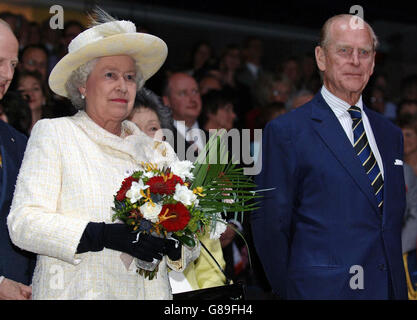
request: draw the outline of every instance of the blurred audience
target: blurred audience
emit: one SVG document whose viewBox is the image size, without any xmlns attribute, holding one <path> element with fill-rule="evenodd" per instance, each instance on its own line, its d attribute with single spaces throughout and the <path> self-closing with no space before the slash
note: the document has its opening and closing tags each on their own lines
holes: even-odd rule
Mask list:
<svg viewBox="0 0 417 320">
<path fill-rule="evenodd" d="M 209 90 L 206 94 L 202 96 L 202 103 L 203 107 L 202 116 L 203 116 L 201 122 L 204 130 L 208 131 L 211 129 L 225 129 L 228 131 L 234 128 L 234 121 L 236 117 L 234 110 L 234 104 L 235 98 L 232 91 L 226 90 Z"/>
<path fill-rule="evenodd" d="M 308 102 L 314 97 L 314 93 L 313 92 L 306 89 L 302 89 L 296 92 L 288 103 L 289 107 L 289 110 L 293 110 L 303 105 Z"/>
<path fill-rule="evenodd" d="M 29 136 L 30 129 L 32 125 L 32 120 L 31 111 L 29 106 L 26 100 L 22 97 L 20 93 L 9 90 L 0 101 L 0 119 L 7 123 L 23 134 Z"/>
<path fill-rule="evenodd" d="M 205 41 L 202 41 L 195 44 L 194 45 L 191 51 L 189 62 L 187 68 L 184 72 L 192 76 L 198 81 L 199 81 L 202 76 L 209 70 L 214 67 L 215 63 L 215 59 L 213 47 L 212 48 L 211 44 Z"/>
<path fill-rule="evenodd" d="M 54 116 L 53 111 L 53 107 L 50 103 L 49 99 L 49 91 L 42 79 L 40 73 L 33 71 L 25 71 L 19 72 L 16 76 L 16 83 L 18 91 L 27 102 L 29 106 L 31 113 L 31 118 L 32 122 L 29 128 L 29 134 L 37 121 L 43 118 L 50 118 Z"/>
<path fill-rule="evenodd" d="M 405 114 L 398 118 L 398 125 L 402 130 L 404 138 L 404 160 L 407 164 L 411 166 L 415 174 L 417 175 L 417 116 L 412 116 L 408 114 Z"/>
<path fill-rule="evenodd" d="M 255 85 L 255 108 L 246 113 L 246 128 L 251 129 L 261 128 L 259 119 L 262 118 L 262 112 L 266 111 L 265 107 L 275 102 L 281 103 L 285 105 L 289 100 L 292 90 L 292 84 L 285 75 L 275 75 L 270 73 L 266 73 L 260 76 Z"/>
<path fill-rule="evenodd" d="M 263 64 L 264 48 L 264 44 L 262 39 L 256 36 L 249 36 L 244 39 L 241 52 L 242 58 L 242 63 L 241 67 L 236 73 L 236 81 L 244 85 L 249 88 L 252 98 L 255 94 L 254 89 L 255 84 L 258 79 L 265 71 Z"/>
<path fill-rule="evenodd" d="M 220 78 L 210 73 L 207 73 L 206 75 L 202 77 L 198 83 L 199 85 L 199 90 L 201 95 L 205 95 L 208 91 L 213 90 L 221 90 L 222 88 L 222 84 Z"/>
<path fill-rule="evenodd" d="M 219 70 L 221 74 L 221 78 L 223 85 L 228 86 L 235 89 L 239 85 L 236 81 L 236 74 L 237 70 L 241 67 L 241 51 L 239 47 L 235 44 L 230 44 L 225 47 L 222 53 L 219 60 Z"/>
<path fill-rule="evenodd" d="M 32 72 L 36 71 L 42 76 L 42 80 L 46 82 L 48 74 L 48 52 L 44 45 L 38 44 L 33 45 L 29 45 L 24 48 L 21 52 L 20 62 L 18 65 L 18 70 L 21 71 L 25 70 Z"/>
<path fill-rule="evenodd" d="M 407 99 L 400 102 L 398 108 L 398 116 L 401 116 L 405 114 L 412 115 L 417 115 L 417 100 L 411 100 Z"/>
<path fill-rule="evenodd" d="M 409 75 L 404 78 L 403 79 L 401 83 L 401 95 L 403 99 L 412 100 L 417 100 L 417 74 L 413 74 Z"/>
<path fill-rule="evenodd" d="M 300 64 L 297 57 L 293 56 L 289 57 L 287 57 L 279 66 L 277 72 L 277 74 L 285 76 L 291 83 L 291 87 L 297 90 L 301 88 L 301 84 L 302 76 Z"/>
<path fill-rule="evenodd" d="M 79 34 L 83 31 L 85 30 L 85 28 L 79 21 L 73 20 L 69 20 L 64 24 L 64 28 L 62 32 L 62 36 L 60 46 L 61 44 L 60 51 L 60 58 L 67 54 L 68 50 L 68 47 L 71 41 Z"/>
</svg>

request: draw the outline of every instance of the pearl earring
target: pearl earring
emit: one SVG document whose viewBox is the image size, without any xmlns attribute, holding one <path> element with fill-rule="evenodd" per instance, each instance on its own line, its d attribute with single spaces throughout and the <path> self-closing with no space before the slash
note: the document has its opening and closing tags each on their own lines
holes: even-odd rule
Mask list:
<svg viewBox="0 0 417 320">
<path fill-rule="evenodd" d="M 84 101 L 85 97 L 82 93 L 81 95 L 81 99 L 83 99 Z"/>
</svg>

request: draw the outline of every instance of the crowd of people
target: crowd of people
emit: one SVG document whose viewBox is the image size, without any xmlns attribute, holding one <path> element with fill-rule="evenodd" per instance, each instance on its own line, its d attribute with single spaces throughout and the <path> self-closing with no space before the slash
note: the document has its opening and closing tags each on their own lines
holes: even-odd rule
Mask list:
<svg viewBox="0 0 417 320">
<path fill-rule="evenodd" d="M 212 129 L 264 129 L 271 120 L 292 112 L 313 99 L 322 87 L 322 73 L 317 66 L 315 52 L 290 57 L 277 62 L 275 69 L 268 69 L 263 65 L 264 45 L 262 37 L 249 35 L 242 42 L 228 45 L 217 53 L 211 43 L 204 41 L 195 44 L 190 52 L 191 59 L 188 63 L 178 62 L 174 65 L 165 65 L 133 96 L 131 112 L 125 117 L 135 123 L 142 132 L 151 137 L 160 129 L 169 129 L 184 138 L 186 150 L 190 147 L 201 151 L 207 138 L 193 136 L 190 129 L 202 129 L 206 133 Z M 30 150 L 33 154 L 22 168 L 26 172 L 35 168 L 31 165 L 42 158 L 43 142 L 59 149 L 49 137 L 46 142 L 41 139 L 41 134 L 47 135 L 51 129 L 54 133 L 59 129 L 45 122 L 43 126 L 34 127 L 39 120 L 74 116 L 94 134 L 94 128 L 76 108 L 77 104 L 89 102 L 85 110 L 94 110 L 94 102 L 99 103 L 101 98 L 82 93 L 81 97 L 64 96 L 51 88 L 50 74 L 60 60 L 68 55 L 68 46 L 76 36 L 88 29 L 77 21 L 68 21 L 62 30 L 49 28 L 48 21 L 40 24 L 9 12 L 2 12 L 0 18 L 7 22 L 17 39 L 19 46 L 19 61 L 10 88 L 0 101 L 0 119 L 9 124 L 27 138 L 35 134 Z M 248 217 L 227 216 L 229 227 L 219 240 L 204 239 L 205 244 L 225 271 L 226 277 L 203 249 L 199 258 L 189 262 L 192 268 L 188 267 L 184 274 L 188 281 L 188 289 L 200 289 L 224 284 L 227 278 L 246 283 L 251 298 L 276 298 L 271 287 L 271 277 L 267 278 L 256 252 Z M 363 94 L 363 103 L 402 130 L 404 141 L 404 162 L 407 206 L 402 229 L 402 251 L 416 250 L 417 234 L 417 75 L 407 75 L 401 85 L 401 94 L 397 96 L 386 96 L 390 85 L 388 76 L 378 72 L 377 65 Z M 83 234 L 84 247 L 78 247 L 77 254 L 99 250 L 87 240 L 103 231 L 103 225 L 74 223 L 74 228 L 60 240 L 67 241 L 68 248 L 55 248 L 49 243 L 41 243 L 50 250 L 44 252 L 30 243 L 16 230 L 14 240 L 30 251 L 41 253 L 42 258 L 37 262 L 40 268 L 56 261 L 47 255 L 73 263 L 70 249 L 74 241 L 66 237 Z M 12 221 L 14 226 L 23 228 L 17 217 L 22 205 L 15 203 Z M 106 239 L 101 246 L 135 253 Z M 18 200 L 24 202 L 23 178 L 17 189 Z M 252 154 L 256 155 L 260 142 L 254 140 L 251 134 Z M 107 226 L 108 232 L 122 237 L 124 231 Z M 36 294 L 40 297 L 49 297 L 46 289 L 40 286 Z M 120 59 L 118 66 L 127 70 L 131 62 Z M 63 129 L 56 134 L 72 148 L 71 143 L 65 140 L 65 133 Z M 140 293 L 140 297 L 157 297 L 151 289 L 147 295 Z M 178 141 L 174 141 L 173 149 L 180 157 Z M 79 210 L 85 210 L 83 199 L 79 201 Z M 66 297 L 75 297 L 76 291 L 68 291 Z M 88 72 L 93 74 L 102 59 Z M 134 293 L 128 291 L 124 297 L 136 297 Z M 71 130 L 69 124 L 62 122 L 61 127 Z M 48 197 L 57 192 L 48 187 Z M 49 181 L 55 187 L 62 181 Z M 97 213 L 93 218 L 100 222 L 101 216 Z M 86 82 L 82 85 L 86 88 L 94 85 Z M 102 259 L 111 259 L 115 257 L 102 255 Z M 70 166 L 70 162 L 64 161 L 61 166 Z M 249 246 L 237 233 L 243 234 Z M 47 210 L 57 210 L 56 204 Z M 153 247 L 161 246 L 149 240 Z M 115 181 L 106 173 L 107 180 Z M 118 124 L 113 130 L 122 130 Z M 48 229 L 40 236 L 53 231 Z M 61 221 L 55 227 L 63 227 Z M 43 276 L 38 269 L 38 277 Z M 182 279 L 172 279 L 173 283 Z"/>
</svg>

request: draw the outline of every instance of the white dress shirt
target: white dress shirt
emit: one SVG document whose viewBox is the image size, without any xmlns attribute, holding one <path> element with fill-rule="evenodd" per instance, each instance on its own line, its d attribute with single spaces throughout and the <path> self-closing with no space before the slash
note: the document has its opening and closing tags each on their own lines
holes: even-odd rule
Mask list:
<svg viewBox="0 0 417 320">
<path fill-rule="evenodd" d="M 258 77 L 259 71 L 259 67 L 256 65 L 252 63 L 248 62 L 247 61 L 246 65 L 249 71 L 250 71 L 256 80 Z"/>
<path fill-rule="evenodd" d="M 330 107 L 336 116 L 339 121 L 352 145 L 354 145 L 354 136 L 352 126 L 353 121 L 348 111 L 351 105 L 345 101 L 337 97 L 333 94 L 323 85 L 321 91 L 322 96 L 326 102 Z M 381 156 L 378 149 L 372 129 L 367 116 L 365 112 L 363 112 L 363 106 L 362 95 L 359 99 L 355 105 L 361 109 L 362 113 L 362 119 L 366 135 L 369 142 L 370 147 L 374 155 L 381 172 L 383 178 L 384 176 L 384 172 L 382 160 Z"/>
<path fill-rule="evenodd" d="M 176 128 L 179 134 L 186 138 L 185 139 L 185 140 L 191 142 L 189 141 L 194 141 L 194 142 L 197 146 L 200 152 L 204 147 L 207 142 L 206 139 L 205 134 L 204 136 L 201 132 L 197 121 L 195 121 L 193 125 L 190 127 L 186 126 L 184 121 L 181 121 L 173 120 L 173 124 Z"/>
</svg>

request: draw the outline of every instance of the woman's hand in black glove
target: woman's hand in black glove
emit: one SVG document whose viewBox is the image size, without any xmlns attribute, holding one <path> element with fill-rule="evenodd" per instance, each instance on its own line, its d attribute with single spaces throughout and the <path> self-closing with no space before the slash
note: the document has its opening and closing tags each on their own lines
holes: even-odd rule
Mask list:
<svg viewBox="0 0 417 320">
<path fill-rule="evenodd" d="M 177 240 L 168 239 L 164 239 L 165 241 L 165 248 L 164 252 L 171 260 L 175 261 L 181 258 L 182 246 L 182 244 Z"/>
<path fill-rule="evenodd" d="M 110 224 L 89 222 L 82 236 L 77 249 L 77 253 L 83 253 L 89 251 L 101 251 L 104 247 L 115 250 L 127 253 L 139 259 L 150 262 L 154 259 L 161 260 L 163 255 L 166 254 L 168 249 L 171 253 L 171 247 L 170 243 L 166 243 L 167 239 L 158 238 L 147 234 L 141 233 L 137 240 L 137 233 L 132 231 L 130 227 L 124 224 Z"/>
</svg>

